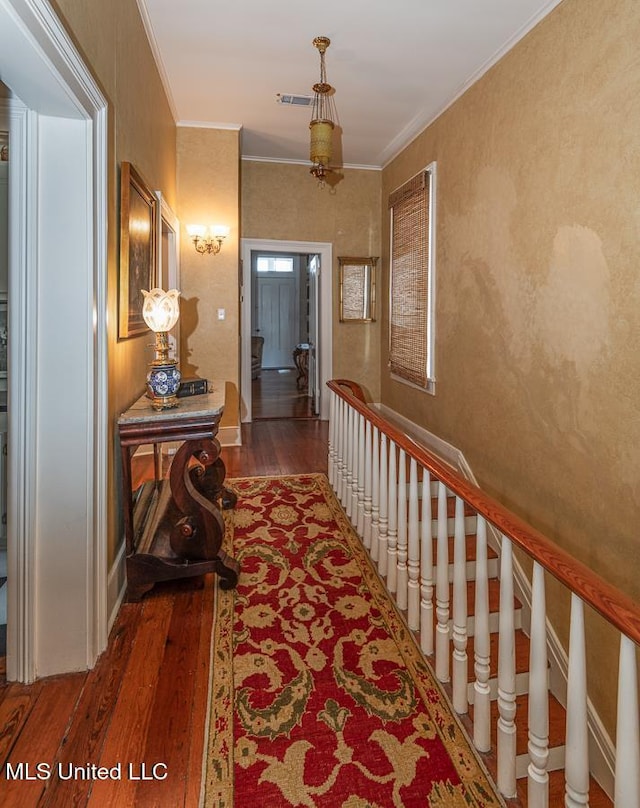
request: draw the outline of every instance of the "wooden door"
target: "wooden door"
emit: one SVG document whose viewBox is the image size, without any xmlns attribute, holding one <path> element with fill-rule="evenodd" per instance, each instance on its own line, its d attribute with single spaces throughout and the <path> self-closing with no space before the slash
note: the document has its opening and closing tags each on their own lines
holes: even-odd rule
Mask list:
<svg viewBox="0 0 640 808">
<path fill-rule="evenodd" d="M 264 337 L 263 359 L 262 368 L 282 368 L 293 367 L 293 351 L 299 340 L 299 298 L 297 272 L 291 275 L 279 276 L 274 274 L 258 275 L 257 281 L 258 293 L 258 315 L 257 332 Z"/>
</svg>

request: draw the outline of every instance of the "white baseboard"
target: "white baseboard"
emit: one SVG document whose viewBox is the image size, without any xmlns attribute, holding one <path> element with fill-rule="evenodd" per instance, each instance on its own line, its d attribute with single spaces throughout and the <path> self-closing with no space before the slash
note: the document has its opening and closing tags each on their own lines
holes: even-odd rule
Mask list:
<svg viewBox="0 0 640 808">
<path fill-rule="evenodd" d="M 220 427 L 217 436 L 221 446 L 227 447 L 232 446 L 242 446 L 241 433 L 241 428 L 239 424 L 237 425 Z"/>
<path fill-rule="evenodd" d="M 108 632 L 110 632 L 125 596 L 126 590 L 126 543 L 122 541 L 114 562 L 108 574 L 107 587 L 107 612 L 109 616 L 108 623 Z"/>
<path fill-rule="evenodd" d="M 591 774 L 608 795 L 613 799 L 615 778 L 615 747 L 590 699 L 588 703 L 589 759 Z M 466 479 L 477 485 L 477 481 L 462 451 L 409 420 L 382 404 L 371 404 L 391 423 L 399 427 L 408 435 L 418 441 L 445 462 L 457 470 Z M 547 621 L 550 691 L 565 708 L 568 676 L 568 655 L 551 624 Z M 529 633 L 531 606 L 531 584 L 518 561 L 514 557 L 514 586 L 516 595 L 523 605 L 522 617 L 525 633 Z M 489 544 L 499 550 L 501 539 L 499 532 L 489 524 L 488 538 Z"/>
<path fill-rule="evenodd" d="M 461 451 L 424 428 L 416 424 L 383 404 L 375 403 L 370 405 L 381 413 L 386 420 L 402 429 L 407 435 L 426 447 L 446 463 L 467 477 L 465 469 L 468 469 L 470 475 L 468 478 L 475 483 L 474 479 Z"/>
</svg>

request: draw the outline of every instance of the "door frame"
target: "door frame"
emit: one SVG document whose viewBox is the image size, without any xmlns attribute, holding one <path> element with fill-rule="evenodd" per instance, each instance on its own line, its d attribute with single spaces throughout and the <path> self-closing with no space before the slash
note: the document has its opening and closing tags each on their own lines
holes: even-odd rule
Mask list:
<svg viewBox="0 0 640 808">
<path fill-rule="evenodd" d="M 331 243 L 242 238 L 241 243 L 242 271 L 241 306 L 241 421 L 252 422 L 251 352 L 251 320 L 252 306 L 251 255 L 252 251 L 313 254 L 320 254 L 319 302 L 320 316 L 319 326 L 320 338 L 320 418 L 327 421 L 329 417 L 329 398 L 326 384 L 332 377 L 332 325 L 333 321 L 332 274 L 333 260 Z"/>
<path fill-rule="evenodd" d="M 9 331 L 8 584 L 7 679 L 29 682 L 44 675 L 91 668 L 107 643 L 107 497 L 108 465 L 107 244 L 107 102 L 47 0 L 0 0 L 0 73 L 17 98 L 8 100 L 11 152 L 9 192 Z M 65 199 L 66 216 L 58 216 L 60 199 Z M 65 395 L 54 395 L 63 378 Z"/>
</svg>

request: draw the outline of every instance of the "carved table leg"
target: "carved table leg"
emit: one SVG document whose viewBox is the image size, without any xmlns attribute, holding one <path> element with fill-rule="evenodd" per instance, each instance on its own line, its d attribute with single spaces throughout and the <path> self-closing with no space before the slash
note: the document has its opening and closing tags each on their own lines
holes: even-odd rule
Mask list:
<svg viewBox="0 0 640 808">
<path fill-rule="evenodd" d="M 226 468 L 222 459 L 219 454 L 220 450 L 220 445 L 218 441 L 214 440 L 216 446 L 218 451 L 218 455 L 212 464 L 206 467 L 200 486 L 206 497 L 215 502 L 221 501 L 222 508 L 226 510 L 233 509 L 237 502 L 237 496 L 231 489 L 227 488 L 223 485 L 226 475 Z"/>
<path fill-rule="evenodd" d="M 219 459 L 220 446 L 218 441 L 210 439 L 188 440 L 182 445 L 174 457 L 170 473 L 170 483 L 173 500 L 183 517 L 176 522 L 171 531 L 171 547 L 178 556 L 190 561 L 216 560 L 216 573 L 221 577 L 221 587 L 230 589 L 236 585 L 239 572 L 239 564 L 221 548 L 225 528 L 224 521 L 215 502 L 216 496 L 224 498 L 220 476 L 220 466 L 210 472 Z M 205 470 L 203 476 L 189 471 L 189 459 L 194 456 Z M 220 461 L 223 472 L 225 465 Z"/>
</svg>

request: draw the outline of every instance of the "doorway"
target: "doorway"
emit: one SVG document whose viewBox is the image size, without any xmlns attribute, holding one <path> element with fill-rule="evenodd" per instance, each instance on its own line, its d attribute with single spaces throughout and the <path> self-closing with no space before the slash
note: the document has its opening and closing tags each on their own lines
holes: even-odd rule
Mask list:
<svg viewBox="0 0 640 808">
<path fill-rule="evenodd" d="M 313 417 L 316 413 L 322 420 L 328 420 L 328 396 L 323 389 L 332 372 L 332 340 L 331 336 L 332 308 L 331 268 L 332 264 L 332 245 L 327 243 L 242 239 L 242 287 L 241 294 L 242 316 L 241 378 L 242 422 L 249 422 L 255 417 Z M 289 305 L 287 318 L 278 315 L 280 320 L 287 319 L 286 330 L 293 329 L 287 338 L 288 345 L 268 352 L 260 365 L 260 385 L 270 389 L 274 399 L 281 390 L 281 396 L 303 399 L 306 413 L 296 416 L 292 413 L 266 416 L 263 411 L 253 408 L 254 391 L 257 386 L 254 378 L 255 356 L 252 364 L 252 337 L 263 337 L 265 346 L 271 330 L 280 338 L 280 325 L 269 324 L 274 318 L 268 307 L 281 311 L 282 301 L 293 296 L 296 302 Z M 306 352 L 307 368 L 303 378 L 293 353 L 303 346 L 308 346 Z M 297 270 L 298 284 L 294 289 L 293 281 L 258 281 L 258 275 L 295 276 Z M 265 270 L 259 274 L 257 268 L 257 256 L 265 256 Z M 265 323 L 259 316 L 262 307 L 262 317 L 266 317 L 267 336 L 261 333 Z M 293 272 L 286 271 L 286 262 L 293 261 Z M 275 265 L 276 260 L 281 262 L 278 272 Z M 284 412 L 280 404 L 277 413 Z M 271 273 L 267 267 L 271 260 Z"/>
<path fill-rule="evenodd" d="M 309 343 L 318 340 L 309 313 L 310 286 L 314 280 L 309 275 L 310 257 L 305 254 L 262 251 L 256 250 L 251 253 L 252 312 L 251 332 L 252 354 L 252 420 L 279 418 L 309 418 L 318 415 L 313 405 L 315 400 L 306 369 Z"/>
</svg>

